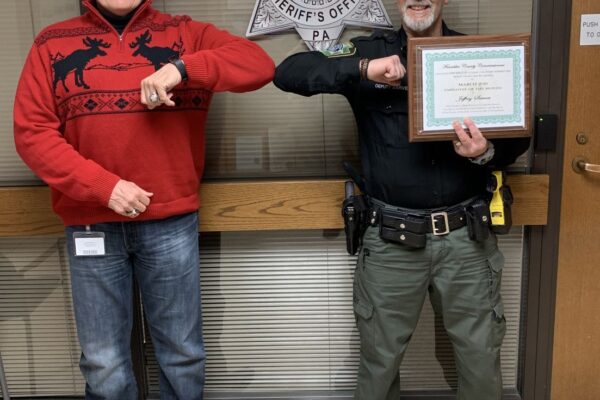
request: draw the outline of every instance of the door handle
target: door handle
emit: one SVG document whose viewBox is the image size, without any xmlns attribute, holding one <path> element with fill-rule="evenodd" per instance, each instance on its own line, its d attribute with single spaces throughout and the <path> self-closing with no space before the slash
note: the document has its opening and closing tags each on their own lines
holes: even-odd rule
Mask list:
<svg viewBox="0 0 600 400">
<path fill-rule="evenodd" d="M 593 173 L 600 173 L 600 165 L 598 164 L 592 164 L 587 162 L 584 158 L 580 157 L 577 157 L 573 159 L 572 163 L 572 167 L 576 173 L 592 172 Z"/>
</svg>

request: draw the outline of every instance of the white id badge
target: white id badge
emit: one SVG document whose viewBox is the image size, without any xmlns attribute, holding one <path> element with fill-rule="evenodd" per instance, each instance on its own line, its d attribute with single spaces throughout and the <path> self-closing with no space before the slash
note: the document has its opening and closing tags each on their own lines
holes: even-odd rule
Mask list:
<svg viewBox="0 0 600 400">
<path fill-rule="evenodd" d="M 102 232 L 92 232 L 87 226 L 85 232 L 74 232 L 73 237 L 75 246 L 75 256 L 85 257 L 96 256 L 102 256 L 106 254 L 105 249 L 105 234 Z"/>
</svg>

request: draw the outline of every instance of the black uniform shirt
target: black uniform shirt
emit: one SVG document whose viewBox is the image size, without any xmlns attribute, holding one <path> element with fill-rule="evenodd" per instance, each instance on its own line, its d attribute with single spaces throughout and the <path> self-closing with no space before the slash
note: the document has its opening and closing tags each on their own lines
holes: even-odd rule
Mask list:
<svg viewBox="0 0 600 400">
<path fill-rule="evenodd" d="M 360 153 L 367 193 L 372 197 L 393 205 L 410 208 L 427 209 L 453 205 L 484 192 L 491 167 L 503 167 L 514 162 L 529 146 L 529 138 L 493 140 L 496 155 L 490 162 L 483 166 L 472 163 L 469 159 L 456 154 L 451 141 L 409 143 L 407 134 L 408 128 L 408 114 L 407 91 L 370 81 L 360 81 L 359 64 L 360 58 L 376 59 L 396 54 L 400 56 L 402 63 L 406 66 L 407 37 L 402 29 L 396 32 L 377 31 L 369 37 L 359 37 L 352 40 L 356 50 L 353 54 L 336 57 L 327 56 L 319 52 L 306 52 L 290 56 L 277 67 L 274 82 L 280 89 L 307 96 L 322 93 L 337 93 L 346 96 L 352 108 L 358 125 Z M 461 35 L 448 29 L 444 23 L 443 36 Z"/>
</svg>

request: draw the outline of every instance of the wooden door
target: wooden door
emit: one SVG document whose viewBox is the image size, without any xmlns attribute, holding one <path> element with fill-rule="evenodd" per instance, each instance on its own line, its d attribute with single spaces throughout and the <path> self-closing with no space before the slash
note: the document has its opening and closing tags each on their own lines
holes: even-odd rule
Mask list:
<svg viewBox="0 0 600 400">
<path fill-rule="evenodd" d="M 580 34 L 582 15 L 600 14 L 600 0 L 573 0 L 571 43 L 568 88 L 566 129 L 559 244 L 556 311 L 551 396 L 552 400 L 600 400 L 600 165 L 600 85 L 600 45 L 580 46 Z M 578 163 L 579 172 L 573 169 L 572 162 L 577 159 L 584 161 Z M 594 30 L 600 42 L 600 25 Z M 591 171 L 582 171 L 580 167 L 585 167 L 584 162 Z"/>
</svg>

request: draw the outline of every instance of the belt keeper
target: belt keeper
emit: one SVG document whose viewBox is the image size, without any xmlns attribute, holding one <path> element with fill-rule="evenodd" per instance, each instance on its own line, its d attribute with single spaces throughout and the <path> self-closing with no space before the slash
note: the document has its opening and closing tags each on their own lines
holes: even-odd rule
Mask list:
<svg viewBox="0 0 600 400">
<path fill-rule="evenodd" d="M 427 238 L 425 234 L 417 234 L 405 231 L 399 231 L 382 226 L 380 226 L 379 233 L 381 238 L 386 241 L 400 244 L 408 246 L 414 248 L 424 248 L 427 242 Z"/>
</svg>

